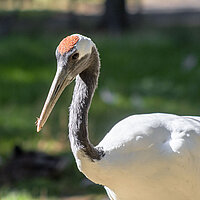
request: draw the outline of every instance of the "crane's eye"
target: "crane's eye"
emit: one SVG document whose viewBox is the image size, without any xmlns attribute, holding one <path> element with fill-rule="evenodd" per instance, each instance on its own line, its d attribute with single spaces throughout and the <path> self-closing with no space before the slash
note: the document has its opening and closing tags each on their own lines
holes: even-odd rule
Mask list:
<svg viewBox="0 0 200 200">
<path fill-rule="evenodd" d="M 72 55 L 72 59 L 75 60 L 79 57 L 79 53 L 76 53 Z"/>
</svg>

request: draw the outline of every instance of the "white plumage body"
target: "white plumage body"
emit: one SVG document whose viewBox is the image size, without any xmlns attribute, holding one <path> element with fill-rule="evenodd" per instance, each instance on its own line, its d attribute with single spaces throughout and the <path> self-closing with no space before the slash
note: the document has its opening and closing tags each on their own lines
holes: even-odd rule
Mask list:
<svg viewBox="0 0 200 200">
<path fill-rule="evenodd" d="M 98 145 L 98 147 L 102 147 L 105 152 L 105 156 L 100 161 L 88 162 L 88 158 L 82 155 L 81 151 L 76 151 L 75 156 L 79 169 L 90 179 L 96 183 L 104 185 L 110 199 L 117 200 L 191 200 L 200 200 L 200 117 L 185 117 L 169 114 L 144 114 L 142 115 L 133 115 L 117 123 Z"/>
</svg>

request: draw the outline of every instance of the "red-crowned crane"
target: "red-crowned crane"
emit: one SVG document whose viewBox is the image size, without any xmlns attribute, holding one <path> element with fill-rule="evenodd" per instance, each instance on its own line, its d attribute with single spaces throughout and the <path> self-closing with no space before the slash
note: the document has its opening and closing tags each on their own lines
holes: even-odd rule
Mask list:
<svg viewBox="0 0 200 200">
<path fill-rule="evenodd" d="M 84 36 L 78 34 L 74 34 L 63 39 L 60 43 L 56 50 L 57 66 L 57 71 L 42 111 L 40 117 L 37 122 L 37 131 L 39 132 L 44 125 L 56 102 L 66 86 L 70 84 L 75 78 L 76 82 L 70 107 L 69 124 L 69 136 L 72 150 L 79 170 L 87 177 L 94 182 L 104 186 L 110 199 L 115 200 L 200 200 L 200 117 L 180 116 L 169 114 L 143 114 L 131 116 L 117 123 L 97 146 L 93 146 L 90 142 L 88 136 L 88 113 L 92 98 L 97 85 L 100 68 L 100 62 L 98 50 L 92 40 Z"/>
</svg>

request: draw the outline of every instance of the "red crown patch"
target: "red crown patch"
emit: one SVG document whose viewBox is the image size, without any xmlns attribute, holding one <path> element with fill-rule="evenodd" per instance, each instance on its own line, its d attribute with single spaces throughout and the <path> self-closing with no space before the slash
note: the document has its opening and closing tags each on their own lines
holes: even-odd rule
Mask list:
<svg viewBox="0 0 200 200">
<path fill-rule="evenodd" d="M 71 35 L 73 36 L 68 36 L 61 41 L 58 47 L 58 50 L 61 55 L 62 55 L 66 52 L 69 52 L 74 46 L 78 41 L 79 39 L 80 38 L 76 35 Z"/>
</svg>

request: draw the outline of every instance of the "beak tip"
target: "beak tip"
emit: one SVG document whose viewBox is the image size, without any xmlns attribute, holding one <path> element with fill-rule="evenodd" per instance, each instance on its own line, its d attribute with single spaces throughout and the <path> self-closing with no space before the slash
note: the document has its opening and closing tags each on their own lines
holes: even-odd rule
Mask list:
<svg viewBox="0 0 200 200">
<path fill-rule="evenodd" d="M 37 118 L 36 124 L 37 128 L 37 132 L 39 132 L 40 131 L 42 127 L 40 122 L 41 122 L 39 118 Z"/>
<path fill-rule="evenodd" d="M 41 127 L 37 126 L 37 131 L 38 133 L 41 129 Z"/>
<path fill-rule="evenodd" d="M 37 125 L 37 133 L 39 133 L 42 128 L 42 126 L 41 125 Z"/>
</svg>

